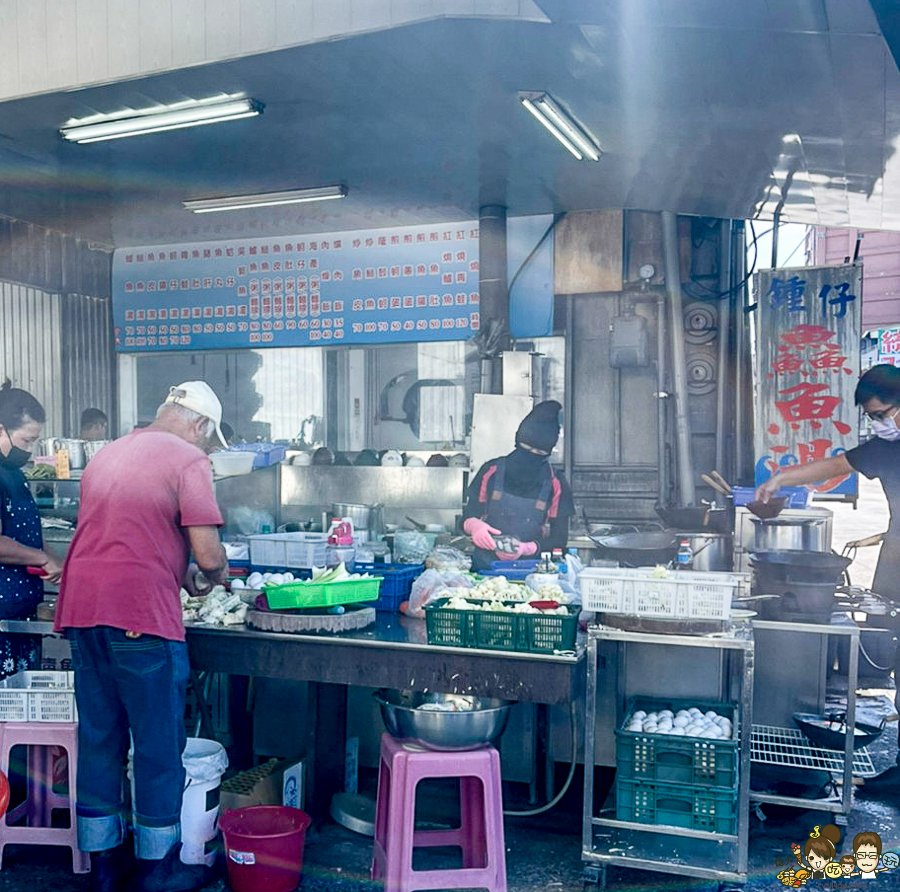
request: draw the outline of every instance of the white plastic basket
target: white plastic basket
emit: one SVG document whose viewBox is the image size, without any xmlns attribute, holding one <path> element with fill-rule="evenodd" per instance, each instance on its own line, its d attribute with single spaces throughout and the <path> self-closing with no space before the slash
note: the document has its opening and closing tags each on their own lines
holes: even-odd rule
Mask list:
<svg viewBox="0 0 900 892">
<path fill-rule="evenodd" d="M 651 568 L 586 568 L 579 575 L 584 610 L 664 618 L 729 619 L 732 599 L 748 581 L 747 574 L 713 572 L 658 570 Z"/>
<path fill-rule="evenodd" d="M 301 569 L 324 565 L 326 556 L 327 533 L 289 532 L 283 533 L 252 535 L 248 537 L 251 564 L 260 567 L 277 567 Z"/>
<path fill-rule="evenodd" d="M 74 686 L 74 673 L 70 671 L 22 671 L 0 681 L 0 722 L 77 722 Z"/>
</svg>

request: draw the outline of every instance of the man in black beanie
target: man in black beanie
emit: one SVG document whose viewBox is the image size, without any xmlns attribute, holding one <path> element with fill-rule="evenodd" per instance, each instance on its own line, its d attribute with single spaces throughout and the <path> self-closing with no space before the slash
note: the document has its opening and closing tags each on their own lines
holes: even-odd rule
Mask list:
<svg viewBox="0 0 900 892">
<path fill-rule="evenodd" d="M 516 433 L 515 448 L 509 455 L 493 459 L 484 464 L 469 486 L 464 514 L 464 529 L 472 538 L 475 548 L 473 569 L 489 569 L 492 560 L 515 560 L 566 546 L 570 517 L 575 513 L 572 493 L 564 477 L 552 468 L 549 457 L 559 438 L 561 404 L 550 399 L 540 403 L 523 419 Z M 497 539 L 512 539 L 509 551 L 499 549 Z"/>
</svg>

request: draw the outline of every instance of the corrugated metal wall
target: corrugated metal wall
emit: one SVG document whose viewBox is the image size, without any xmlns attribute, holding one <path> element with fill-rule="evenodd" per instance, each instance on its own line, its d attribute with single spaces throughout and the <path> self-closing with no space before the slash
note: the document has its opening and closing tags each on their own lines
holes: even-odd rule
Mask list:
<svg viewBox="0 0 900 892">
<path fill-rule="evenodd" d="M 102 408 L 112 419 L 111 430 L 115 430 L 115 369 L 111 331 L 111 314 L 108 300 L 78 295 L 59 295 L 18 284 L 0 281 L 0 380 L 8 376 L 13 384 L 31 392 L 43 405 L 47 415 L 45 434 L 57 436 L 78 436 L 80 415 L 87 406 Z"/>
<path fill-rule="evenodd" d="M 0 360 L 0 378 L 8 377 L 14 385 L 30 392 L 43 404 L 47 415 L 45 430 L 48 434 L 61 435 L 63 431 L 64 402 L 61 301 L 59 296 L 21 285 L 0 281 L 0 342 L 2 349 Z"/>
<path fill-rule="evenodd" d="M 817 265 L 840 265 L 855 254 L 857 234 L 862 236 L 859 255 L 863 262 L 862 331 L 890 327 L 900 323 L 900 233 L 894 232 L 816 227 L 812 253 L 812 264 Z"/>
<path fill-rule="evenodd" d="M 110 431 L 117 431 L 115 420 L 116 402 L 114 398 L 115 372 L 110 303 L 107 299 L 68 293 L 61 298 L 62 328 L 62 359 L 64 386 L 63 413 L 64 430 L 72 436 L 78 436 L 80 428 L 80 415 L 85 408 L 94 407 L 102 409 L 111 418 Z"/>
</svg>

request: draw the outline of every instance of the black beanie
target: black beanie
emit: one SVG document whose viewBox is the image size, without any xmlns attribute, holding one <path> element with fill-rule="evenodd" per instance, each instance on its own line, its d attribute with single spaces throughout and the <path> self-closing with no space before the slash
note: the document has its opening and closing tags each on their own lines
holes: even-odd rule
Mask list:
<svg viewBox="0 0 900 892">
<path fill-rule="evenodd" d="M 539 403 L 523 420 L 517 431 L 515 440 L 516 446 L 524 444 L 545 452 L 549 454 L 557 443 L 560 431 L 559 414 L 562 409 L 561 404 L 553 399 Z"/>
</svg>

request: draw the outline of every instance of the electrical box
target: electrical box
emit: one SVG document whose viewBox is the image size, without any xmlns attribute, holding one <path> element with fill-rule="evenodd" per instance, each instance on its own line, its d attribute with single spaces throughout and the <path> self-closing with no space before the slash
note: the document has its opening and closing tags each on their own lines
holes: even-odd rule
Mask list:
<svg viewBox="0 0 900 892">
<path fill-rule="evenodd" d="M 532 377 L 532 353 L 507 351 L 502 354 L 502 391 L 504 396 L 533 396 Z"/>
<path fill-rule="evenodd" d="M 649 339 L 646 320 L 642 317 L 635 314 L 629 314 L 612 318 L 610 325 L 610 350 L 609 365 L 614 368 L 635 367 L 647 366 L 649 362 Z"/>
</svg>

